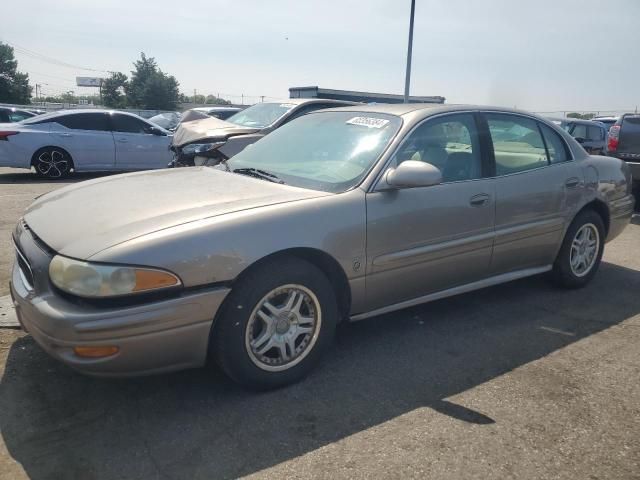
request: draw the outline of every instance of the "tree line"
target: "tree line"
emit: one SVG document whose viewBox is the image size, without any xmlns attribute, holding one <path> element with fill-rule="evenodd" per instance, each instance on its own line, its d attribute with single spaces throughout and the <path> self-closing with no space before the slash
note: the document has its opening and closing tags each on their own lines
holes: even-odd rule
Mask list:
<svg viewBox="0 0 640 480">
<path fill-rule="evenodd" d="M 109 76 L 102 81 L 101 95 L 76 96 L 69 92 L 56 96 L 47 96 L 38 99 L 43 101 L 57 103 L 78 103 L 85 99 L 87 103 L 100 104 L 112 108 L 133 108 L 163 110 L 175 110 L 179 103 L 222 104 L 229 104 L 230 102 L 212 95 L 196 95 L 189 97 L 179 91 L 179 83 L 175 77 L 162 71 L 154 58 L 141 53 L 140 59 L 133 62 L 134 68 L 128 76 L 121 72 L 111 72 Z M 28 74 L 19 72 L 12 47 L 0 41 L 0 103 L 31 104 L 33 88 L 29 83 Z"/>
</svg>

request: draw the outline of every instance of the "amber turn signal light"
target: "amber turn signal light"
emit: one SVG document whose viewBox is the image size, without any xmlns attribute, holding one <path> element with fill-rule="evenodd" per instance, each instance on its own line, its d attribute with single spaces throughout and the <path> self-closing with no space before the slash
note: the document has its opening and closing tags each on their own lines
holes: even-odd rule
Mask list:
<svg viewBox="0 0 640 480">
<path fill-rule="evenodd" d="M 87 358 L 99 358 L 111 356 L 115 354 L 119 351 L 119 347 L 113 346 L 76 346 L 73 350 L 76 356 Z"/>
</svg>

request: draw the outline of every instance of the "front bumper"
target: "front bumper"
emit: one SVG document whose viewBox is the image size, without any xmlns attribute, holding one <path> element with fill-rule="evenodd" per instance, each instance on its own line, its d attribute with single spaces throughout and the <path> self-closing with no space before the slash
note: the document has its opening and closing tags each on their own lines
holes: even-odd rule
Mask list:
<svg viewBox="0 0 640 480">
<path fill-rule="evenodd" d="M 36 281 L 31 286 L 16 261 L 12 272 L 11 293 L 16 309 L 17 316 L 22 326 L 48 354 L 80 372 L 98 376 L 136 376 L 202 366 L 206 362 L 210 332 L 214 317 L 229 291 L 226 287 L 212 288 L 135 306 L 100 307 L 72 302 L 53 290 L 43 278 L 43 274 L 48 268 L 49 257 L 34 243 L 29 242 L 30 236 L 21 235 L 20 247 L 31 264 Z M 77 346 L 116 346 L 120 350 L 112 356 L 94 359 L 75 356 L 73 349 Z"/>
</svg>

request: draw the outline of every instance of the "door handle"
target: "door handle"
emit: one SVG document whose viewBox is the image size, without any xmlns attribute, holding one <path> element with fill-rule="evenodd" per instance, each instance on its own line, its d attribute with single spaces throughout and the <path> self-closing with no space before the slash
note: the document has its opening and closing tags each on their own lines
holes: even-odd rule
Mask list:
<svg viewBox="0 0 640 480">
<path fill-rule="evenodd" d="M 578 178 L 577 177 L 573 177 L 566 180 L 565 184 L 567 188 L 574 188 L 578 186 L 580 182 Z"/>
<path fill-rule="evenodd" d="M 488 203 L 490 196 L 487 194 L 482 193 L 484 194 L 479 194 L 472 196 L 469 202 L 471 206 L 473 206 L 477 207 L 482 206 Z"/>
<path fill-rule="evenodd" d="M 60 133 L 59 136 L 64 137 L 70 137 L 73 135 L 69 133 Z"/>
<path fill-rule="evenodd" d="M 128 141 L 127 139 L 123 138 L 119 138 L 117 141 L 121 143 L 127 143 Z"/>
</svg>

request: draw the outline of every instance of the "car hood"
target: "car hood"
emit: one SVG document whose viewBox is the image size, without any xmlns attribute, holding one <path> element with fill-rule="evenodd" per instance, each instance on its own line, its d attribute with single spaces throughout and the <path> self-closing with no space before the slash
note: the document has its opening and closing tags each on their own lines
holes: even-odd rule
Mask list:
<svg viewBox="0 0 640 480">
<path fill-rule="evenodd" d="M 211 138 L 216 138 L 225 139 L 231 136 L 250 134 L 258 131 L 261 129 L 240 126 L 214 117 L 210 117 L 205 119 L 192 121 L 180 124 L 173 137 L 173 145 L 179 147 L 200 140 Z"/>
<path fill-rule="evenodd" d="M 107 248 L 149 233 L 190 222 L 243 210 L 329 195 L 328 193 L 304 189 L 270 182 L 206 167 L 195 167 L 148 172 L 139 172 L 96 179 L 63 188 L 39 197 L 26 211 L 24 220 L 34 234 L 48 246 L 60 254 L 85 260 Z"/>
</svg>

